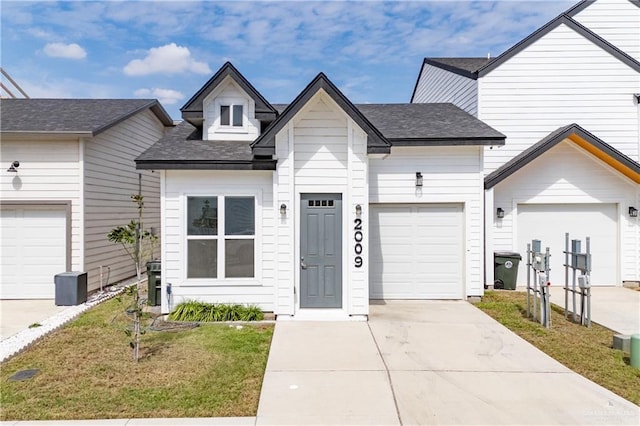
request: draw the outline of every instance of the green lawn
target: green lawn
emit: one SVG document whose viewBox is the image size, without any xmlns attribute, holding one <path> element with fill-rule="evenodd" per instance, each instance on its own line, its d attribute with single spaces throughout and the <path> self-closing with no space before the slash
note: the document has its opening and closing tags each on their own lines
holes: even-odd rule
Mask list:
<svg viewBox="0 0 640 426">
<path fill-rule="evenodd" d="M 47 337 L 28 350 L 1 365 L 0 404 L 0 420 L 76 419 L 168 417 L 252 416 L 256 414 L 260 391 L 273 330 L 273 325 L 257 324 L 238 327 L 221 324 L 202 325 L 196 328 L 167 331 L 148 331 L 142 338 L 140 363 L 133 362 L 129 341 L 123 330 L 130 321 L 122 314 L 123 304 L 114 299 L 95 307 L 61 330 Z M 8 381 L 15 372 L 26 369 L 40 369 L 39 375 L 24 381 Z"/>
<path fill-rule="evenodd" d="M 611 347 L 614 333 L 610 330 L 592 322 L 591 329 L 564 319 L 564 308 L 552 305 L 551 326 L 548 330 L 537 322 L 526 318 L 526 293 L 509 291 L 489 291 L 476 306 L 529 342 L 574 371 L 634 403 L 640 405 L 640 370 L 629 366 L 629 354 Z"/>
</svg>

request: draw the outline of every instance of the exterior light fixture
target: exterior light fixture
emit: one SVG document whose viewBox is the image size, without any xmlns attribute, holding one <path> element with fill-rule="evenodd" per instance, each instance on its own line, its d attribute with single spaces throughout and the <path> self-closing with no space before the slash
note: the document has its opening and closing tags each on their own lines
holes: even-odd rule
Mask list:
<svg viewBox="0 0 640 426">
<path fill-rule="evenodd" d="M 20 165 L 19 161 L 13 161 L 10 166 L 7 170 L 7 172 L 17 173 L 18 171 L 17 169 Z"/>
<path fill-rule="evenodd" d="M 503 209 L 499 207 L 498 207 L 496 211 L 496 216 L 501 219 L 504 218 L 505 213 Z"/>
<path fill-rule="evenodd" d="M 416 172 L 416 181 L 415 186 L 418 187 L 422 187 L 423 185 L 423 177 L 421 172 Z"/>
<path fill-rule="evenodd" d="M 630 217 L 638 217 L 638 209 L 632 206 L 630 206 L 628 210 L 628 213 Z"/>
<path fill-rule="evenodd" d="M 287 207 L 284 203 L 280 205 L 280 213 L 282 216 L 286 216 Z"/>
<path fill-rule="evenodd" d="M 360 216 L 362 213 L 362 206 L 359 204 L 358 203 L 355 207 L 355 211 L 357 216 Z"/>
</svg>

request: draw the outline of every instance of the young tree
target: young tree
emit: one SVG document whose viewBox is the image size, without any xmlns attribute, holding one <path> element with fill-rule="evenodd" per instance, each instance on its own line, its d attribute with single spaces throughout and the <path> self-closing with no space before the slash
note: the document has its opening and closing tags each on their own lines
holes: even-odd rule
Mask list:
<svg viewBox="0 0 640 426">
<path fill-rule="evenodd" d="M 136 205 L 138 214 L 137 219 L 132 219 L 128 224 L 114 228 L 106 235 L 109 241 L 120 244 L 135 263 L 137 279 L 136 285 L 130 288 L 130 293 L 133 297 L 132 305 L 127 309 L 127 313 L 131 315 L 133 319 L 133 325 L 132 330 L 126 329 L 127 335 L 132 338 L 130 345 L 133 350 L 133 357 L 135 361 L 139 361 L 139 352 L 141 329 L 140 323 L 142 311 L 142 306 L 140 302 L 140 287 L 142 279 L 142 270 L 144 261 L 147 259 L 148 255 L 153 253 L 153 248 L 157 237 L 151 232 L 144 229 L 143 222 L 143 217 L 144 197 L 140 194 L 135 194 L 130 197 Z"/>
</svg>

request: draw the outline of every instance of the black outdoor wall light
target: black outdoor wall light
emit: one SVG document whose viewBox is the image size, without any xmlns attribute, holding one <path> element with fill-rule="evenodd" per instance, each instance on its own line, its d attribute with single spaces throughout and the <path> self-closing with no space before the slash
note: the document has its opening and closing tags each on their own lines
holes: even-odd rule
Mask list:
<svg viewBox="0 0 640 426">
<path fill-rule="evenodd" d="M 416 181 L 415 186 L 418 187 L 422 187 L 423 185 L 423 177 L 421 172 L 416 172 Z"/>
<path fill-rule="evenodd" d="M 282 216 L 286 216 L 286 212 L 287 208 L 286 204 L 282 203 L 280 207 L 280 213 Z"/>
<path fill-rule="evenodd" d="M 498 207 L 496 211 L 496 217 L 501 219 L 504 218 L 505 213 L 503 209 L 499 207 Z"/>
<path fill-rule="evenodd" d="M 19 161 L 13 161 L 10 165 L 10 166 L 7 170 L 7 172 L 17 173 L 18 171 L 17 169 L 20 165 Z"/>
<path fill-rule="evenodd" d="M 638 217 L 638 209 L 632 206 L 630 206 L 628 210 L 628 213 L 630 217 Z"/>
</svg>

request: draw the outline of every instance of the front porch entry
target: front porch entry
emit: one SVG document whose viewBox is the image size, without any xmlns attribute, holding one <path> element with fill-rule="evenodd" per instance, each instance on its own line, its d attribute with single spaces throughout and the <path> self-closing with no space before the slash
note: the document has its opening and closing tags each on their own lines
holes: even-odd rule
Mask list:
<svg viewBox="0 0 640 426">
<path fill-rule="evenodd" d="M 300 308 L 342 308 L 342 194 L 314 194 L 301 194 L 300 247 Z"/>
</svg>

